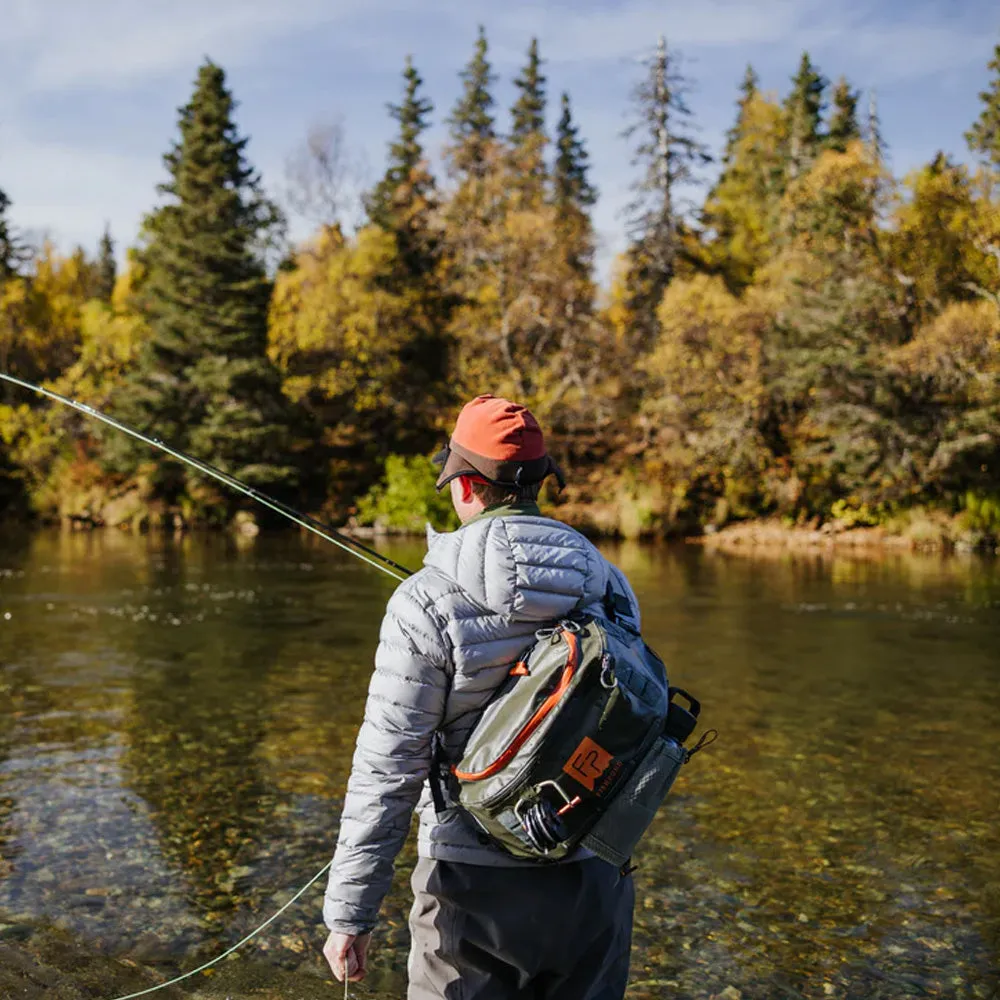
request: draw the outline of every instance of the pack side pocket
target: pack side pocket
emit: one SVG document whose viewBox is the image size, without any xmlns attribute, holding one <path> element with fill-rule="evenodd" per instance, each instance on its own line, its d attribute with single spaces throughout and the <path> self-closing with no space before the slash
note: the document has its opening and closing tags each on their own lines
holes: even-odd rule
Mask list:
<svg viewBox="0 0 1000 1000">
<path fill-rule="evenodd" d="M 613 801 L 581 843 L 599 857 L 617 866 L 624 865 L 631 856 L 634 848 L 652 821 L 659 807 L 668 793 L 686 757 L 685 748 L 670 738 L 659 737 L 639 764 L 629 780 L 615 797 Z"/>
</svg>

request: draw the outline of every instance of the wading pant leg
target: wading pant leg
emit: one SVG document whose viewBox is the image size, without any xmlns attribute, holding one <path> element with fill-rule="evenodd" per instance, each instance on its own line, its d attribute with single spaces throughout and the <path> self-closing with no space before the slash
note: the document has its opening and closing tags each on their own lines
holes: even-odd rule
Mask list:
<svg viewBox="0 0 1000 1000">
<path fill-rule="evenodd" d="M 632 875 L 622 877 L 614 866 L 597 859 L 579 863 L 587 875 L 584 890 L 577 902 L 580 909 L 573 917 L 575 947 L 571 948 L 560 968 L 543 974 L 536 982 L 537 990 L 532 996 L 538 1000 L 624 1000 L 629 976 L 632 929 L 635 895 Z"/>
<path fill-rule="evenodd" d="M 408 1000 L 622 1000 L 627 985 L 634 891 L 631 877 L 621 878 L 614 867 L 596 859 L 538 868 L 494 868 L 420 859 L 413 873 L 414 904 L 410 917 L 411 942 Z"/>
</svg>

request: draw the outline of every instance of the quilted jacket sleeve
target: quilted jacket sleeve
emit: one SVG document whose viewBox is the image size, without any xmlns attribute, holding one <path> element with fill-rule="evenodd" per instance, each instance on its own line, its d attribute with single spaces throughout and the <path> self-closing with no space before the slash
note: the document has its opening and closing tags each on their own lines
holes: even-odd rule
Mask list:
<svg viewBox="0 0 1000 1000">
<path fill-rule="evenodd" d="M 427 604 L 418 595 L 415 578 L 409 579 L 391 598 L 382 624 L 374 674 L 371 679 L 363 724 L 359 733 L 340 826 L 339 838 L 330 874 L 324 904 L 324 919 L 329 929 L 356 934 L 371 930 L 393 875 L 394 861 L 407 837 L 413 811 L 430 768 L 432 735 L 442 722 L 449 683 L 450 660 L 447 641 Z"/>
</svg>

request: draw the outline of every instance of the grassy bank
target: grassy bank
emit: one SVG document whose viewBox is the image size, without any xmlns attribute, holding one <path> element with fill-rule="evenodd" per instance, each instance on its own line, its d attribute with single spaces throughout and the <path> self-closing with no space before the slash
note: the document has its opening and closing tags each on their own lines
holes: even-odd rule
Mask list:
<svg viewBox="0 0 1000 1000">
<path fill-rule="evenodd" d="M 835 547 L 860 552 L 899 551 L 995 553 L 1000 542 L 1000 497 L 968 491 L 951 509 L 921 504 L 901 510 L 836 501 L 822 514 L 804 522 L 804 515 L 737 520 L 727 505 L 718 504 L 710 521 L 697 518 L 688 504 L 655 479 L 648 482 L 629 477 L 585 480 L 560 492 L 549 482 L 539 498 L 542 511 L 594 538 L 635 540 L 686 539 L 712 548 L 734 551 L 757 551 L 767 549 L 817 550 Z M 428 522 L 438 530 L 452 530 L 459 525 L 446 489 L 439 494 L 434 487 L 437 471 L 428 458 L 391 456 L 384 477 L 351 505 L 338 511 L 318 510 L 310 513 L 358 537 L 423 536 Z M 230 518 L 207 520 L 189 505 L 168 506 L 151 500 L 136 486 L 116 494 L 96 485 L 91 492 L 62 491 L 52 502 L 35 508 L 34 523 L 59 525 L 80 530 L 109 527 L 135 531 L 156 530 L 183 531 L 195 528 L 225 529 L 251 538 L 262 527 L 285 526 L 285 522 L 250 502 Z M 26 519 L 10 508 L 7 513 L 15 523 Z"/>
<path fill-rule="evenodd" d="M 887 551 L 909 551 L 945 554 L 956 553 L 976 553 L 992 555 L 1000 551 L 995 534 L 970 524 L 964 515 L 950 515 L 945 512 L 918 508 L 875 526 L 861 526 L 832 521 L 819 525 L 791 525 L 776 519 L 761 519 L 737 523 L 687 539 L 710 549 L 746 553 L 767 550 L 812 550 L 835 549 L 874 555 Z"/>
</svg>

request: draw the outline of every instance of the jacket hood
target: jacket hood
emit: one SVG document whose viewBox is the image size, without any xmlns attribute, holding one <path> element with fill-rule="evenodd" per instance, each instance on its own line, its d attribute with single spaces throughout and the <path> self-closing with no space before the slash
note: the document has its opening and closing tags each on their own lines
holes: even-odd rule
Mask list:
<svg viewBox="0 0 1000 1000">
<path fill-rule="evenodd" d="M 611 567 L 583 535 L 562 523 L 541 516 L 511 516 L 498 516 L 468 523 L 454 532 L 439 533 L 428 527 L 428 552 L 424 560 L 426 566 L 435 568 L 455 582 L 478 604 L 513 621 L 546 622 L 602 601 L 611 575 Z"/>
</svg>

